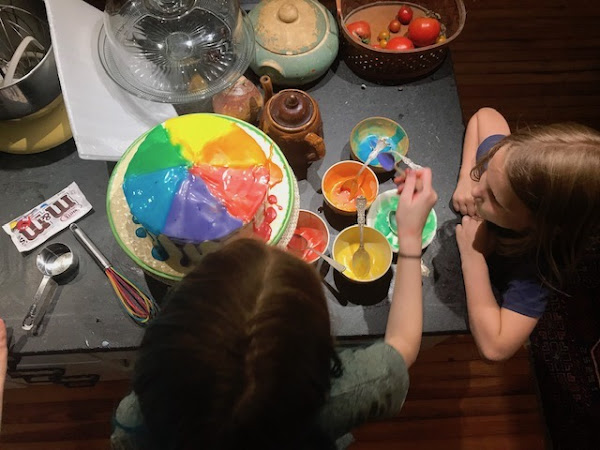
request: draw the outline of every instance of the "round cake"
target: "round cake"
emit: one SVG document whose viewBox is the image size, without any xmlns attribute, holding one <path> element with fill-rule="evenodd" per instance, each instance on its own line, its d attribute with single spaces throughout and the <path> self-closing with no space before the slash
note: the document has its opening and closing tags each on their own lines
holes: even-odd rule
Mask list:
<svg viewBox="0 0 600 450">
<path fill-rule="evenodd" d="M 165 272 L 177 279 L 205 254 L 233 237 L 258 237 L 269 243 L 278 243 L 290 221 L 295 201 L 293 175 L 285 159 L 275 144 L 258 129 L 246 123 L 229 117 L 212 114 L 191 114 L 170 119 L 152 129 L 137 140 L 122 157 L 111 177 L 108 196 L 108 213 L 112 228 L 122 247 L 144 267 L 145 261 L 163 277 Z M 145 251 L 136 241 L 145 240 Z M 159 267 L 161 262 L 166 263 L 170 268 Z"/>
</svg>

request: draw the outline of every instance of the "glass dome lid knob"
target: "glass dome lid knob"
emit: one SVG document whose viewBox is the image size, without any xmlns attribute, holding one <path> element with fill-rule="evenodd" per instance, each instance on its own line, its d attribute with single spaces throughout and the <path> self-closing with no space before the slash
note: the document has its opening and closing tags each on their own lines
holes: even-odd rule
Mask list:
<svg viewBox="0 0 600 450">
<path fill-rule="evenodd" d="M 162 17 L 166 17 L 179 16 L 187 12 L 192 7 L 196 0 L 142 0 L 148 10 Z"/>
</svg>

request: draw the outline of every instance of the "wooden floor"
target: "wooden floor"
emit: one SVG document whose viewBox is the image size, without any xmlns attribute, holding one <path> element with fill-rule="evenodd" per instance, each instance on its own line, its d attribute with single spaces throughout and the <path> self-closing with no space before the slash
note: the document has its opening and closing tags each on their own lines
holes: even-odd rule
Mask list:
<svg viewBox="0 0 600 450">
<path fill-rule="evenodd" d="M 488 364 L 481 360 L 470 336 L 454 336 L 422 352 L 417 362 L 411 369 L 411 385 L 408 398 L 400 416 L 395 419 L 364 425 L 355 431 L 356 442 L 351 445 L 350 450 L 385 450 L 389 449 L 448 450 L 544 450 L 544 429 L 529 363 L 527 350 L 523 349 L 511 360 L 503 364 Z M 4 420 L 0 441 L 2 450 L 76 450 L 107 449 L 111 415 L 118 402 L 128 390 L 128 382 L 100 382 L 93 388 L 67 388 L 60 386 L 37 386 L 6 391 Z"/>
<path fill-rule="evenodd" d="M 572 120 L 600 129 L 600 2 L 593 0 L 464 0 L 468 12 L 465 30 L 451 48 L 463 114 L 466 120 L 481 106 L 491 106 L 501 110 L 512 126 Z M 491 365 L 481 361 L 470 336 L 454 337 L 422 353 L 411 371 L 411 389 L 403 411 L 398 418 L 364 426 L 355 431 L 356 441 L 350 449 L 489 450 L 535 450 L 544 448 L 544 430 L 536 397 L 532 372 L 525 349 L 507 363 Z M 111 414 L 118 401 L 127 390 L 127 382 L 103 382 L 93 388 L 34 387 L 6 391 L 4 420 L 0 445 L 1 450 L 74 449 L 107 449 Z"/>
<path fill-rule="evenodd" d="M 410 369 L 411 385 L 407 399 L 399 418 L 364 425 L 353 433 L 356 441 L 349 449 L 354 450 L 540 450 L 545 448 L 545 429 L 535 390 L 535 384 L 529 362 L 528 352 L 524 347 L 510 360 L 501 364 L 492 364 L 482 361 L 470 336 L 454 336 L 420 353 L 417 363 Z"/>
<path fill-rule="evenodd" d="M 451 47 L 458 89 L 465 120 L 482 106 L 492 106 L 501 111 L 507 118 L 511 127 L 540 123 L 549 123 L 563 121 L 577 121 L 600 130 L 600 1 L 591 0 L 464 0 L 467 12 L 465 29 Z"/>
</svg>

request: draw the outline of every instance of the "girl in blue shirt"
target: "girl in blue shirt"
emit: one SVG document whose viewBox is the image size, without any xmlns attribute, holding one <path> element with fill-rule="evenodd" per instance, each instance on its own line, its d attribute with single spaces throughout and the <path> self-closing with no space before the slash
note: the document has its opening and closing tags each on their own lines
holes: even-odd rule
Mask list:
<svg viewBox="0 0 600 450">
<path fill-rule="evenodd" d="M 471 330 L 482 356 L 490 360 L 503 360 L 509 358 L 524 344 L 545 309 L 549 289 L 560 289 L 575 267 L 590 237 L 598 232 L 600 221 L 600 133 L 582 125 L 570 123 L 523 129 L 512 134 L 504 117 L 492 108 L 482 108 L 470 119 L 466 131 L 459 179 L 452 199 L 454 208 L 464 216 L 456 229 L 456 237 L 460 253 Z M 498 302 L 492 285 L 501 289 Z"/>
</svg>

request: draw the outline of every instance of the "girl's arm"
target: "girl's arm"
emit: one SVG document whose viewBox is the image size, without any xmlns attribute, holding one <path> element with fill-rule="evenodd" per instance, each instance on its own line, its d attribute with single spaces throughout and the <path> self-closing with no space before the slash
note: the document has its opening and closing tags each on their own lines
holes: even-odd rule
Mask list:
<svg viewBox="0 0 600 450">
<path fill-rule="evenodd" d="M 402 177 L 394 180 L 399 183 L 398 192 L 400 193 L 396 216 L 399 240 L 399 248 L 395 282 L 392 299 L 386 330 L 385 341 L 399 352 L 403 357 L 409 368 L 417 358 L 421 342 L 423 318 L 421 272 L 421 239 L 423 226 L 431 209 L 437 200 L 437 195 L 432 186 L 430 168 L 422 171 L 408 171 L 405 181 Z M 422 180 L 422 189 L 416 190 L 417 176 Z"/>
<path fill-rule="evenodd" d="M 475 216 L 476 212 L 475 207 L 474 200 L 471 194 L 472 185 L 473 181 L 470 176 L 471 171 L 475 165 L 477 149 L 482 141 L 489 136 L 496 134 L 501 134 L 506 135 L 510 134 L 510 129 L 504 117 L 497 111 L 491 108 L 482 108 L 475 113 L 469 121 L 466 128 L 462 154 L 462 159 L 457 186 L 453 195 L 452 200 L 454 209 L 464 215 Z"/>
<path fill-rule="evenodd" d="M 463 275 L 466 294 L 470 328 L 478 348 L 484 358 L 494 361 L 501 361 L 510 358 L 524 344 L 537 323 L 538 319 L 529 317 L 499 306 L 493 294 L 486 260 L 484 255 L 486 252 L 483 247 L 488 240 L 485 224 L 467 216 L 463 218 L 462 225 L 457 225 L 456 235 L 461 257 Z"/>
</svg>

